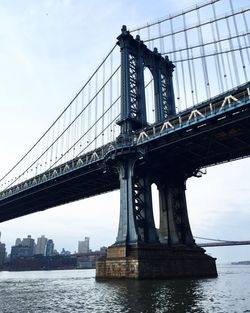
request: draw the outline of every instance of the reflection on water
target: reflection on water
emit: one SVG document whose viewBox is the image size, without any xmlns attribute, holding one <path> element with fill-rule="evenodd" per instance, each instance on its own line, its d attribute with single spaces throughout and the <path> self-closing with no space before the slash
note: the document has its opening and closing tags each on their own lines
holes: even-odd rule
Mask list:
<svg viewBox="0 0 250 313">
<path fill-rule="evenodd" d="M 214 279 L 155 281 L 157 280 L 135 281 L 131 280 L 95 281 L 93 270 L 83 270 L 36 272 L 0 272 L 0 313 L 27 312 L 37 313 L 44 312 L 140 312 L 144 313 L 149 312 L 178 312 L 201 312 L 223 312 L 227 313 L 234 312 L 250 312 L 250 266 L 218 266 L 219 277 Z"/>
<path fill-rule="evenodd" d="M 175 281 L 173 280 L 168 282 L 160 281 L 143 281 L 109 282 L 103 283 L 105 290 L 109 290 L 109 296 L 116 299 L 116 303 L 122 303 L 122 312 L 206 312 L 199 306 L 203 298 L 203 291 L 199 281 L 187 280 L 179 280 Z"/>
</svg>

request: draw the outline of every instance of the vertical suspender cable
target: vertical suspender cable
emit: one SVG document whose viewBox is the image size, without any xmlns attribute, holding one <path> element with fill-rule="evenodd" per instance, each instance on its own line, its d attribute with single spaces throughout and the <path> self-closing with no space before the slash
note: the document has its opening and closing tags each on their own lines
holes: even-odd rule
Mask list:
<svg viewBox="0 0 250 313">
<path fill-rule="evenodd" d="M 229 89 L 227 79 L 227 75 L 226 71 L 225 64 L 222 52 L 222 45 L 220 39 L 220 35 L 217 21 L 217 17 L 215 8 L 215 4 L 213 2 L 212 4 L 213 14 L 215 22 L 214 21 L 215 25 L 217 38 L 219 45 L 219 51 L 221 54 L 220 53 L 221 59 L 222 67 L 224 74 L 225 82 L 226 86 L 226 90 L 228 90 Z M 223 91 L 225 91 L 224 89 Z"/>
<path fill-rule="evenodd" d="M 112 119 L 112 115 L 113 109 L 112 111 L 113 106 L 111 106 L 110 114 L 109 115 L 110 131 L 110 137 L 109 141 L 112 141 L 113 137 L 112 130 L 113 132 L 112 128 L 112 124 L 111 123 Z M 110 102 L 112 105 L 113 99 L 113 78 L 111 78 L 110 83 Z M 113 73 L 113 54 L 111 54 L 110 57 L 110 77 L 112 77 Z"/>
<path fill-rule="evenodd" d="M 231 63 L 232 63 L 229 57 L 229 53 L 226 53 L 227 64 L 228 66 L 230 80 L 231 82 L 231 86 L 235 85 L 234 84 L 233 79 L 234 76 L 232 70 Z"/>
<path fill-rule="evenodd" d="M 191 59 L 192 73 L 194 74 L 192 74 L 194 78 L 194 85 L 195 93 L 196 103 L 198 103 L 198 93 L 196 81 L 195 67 L 194 62 L 193 54 L 193 50 L 191 47 L 190 51 Z"/>
<path fill-rule="evenodd" d="M 75 128 L 74 126 L 75 129 L 74 134 L 74 138 L 73 142 L 74 142 L 73 154 L 73 158 L 75 157 L 76 153 L 76 148 L 77 148 L 75 144 L 76 140 L 77 142 L 78 136 L 78 132 L 80 127 L 77 125 L 80 124 L 80 123 L 80 119 L 78 117 L 77 120 L 76 118 L 78 114 L 78 96 L 75 101 L 76 105 L 75 106 L 75 114 L 74 118 L 76 119 L 75 124 L 74 122 L 75 126 L 74 124 Z"/>
<path fill-rule="evenodd" d="M 243 19 L 246 31 L 248 40 L 248 44 L 250 44 L 250 38 L 248 24 L 246 19 L 245 12 L 243 12 Z"/>
<path fill-rule="evenodd" d="M 55 128 L 57 125 L 57 129 L 56 138 L 58 138 L 60 131 L 60 120 L 62 119 L 59 119 L 55 125 Z M 58 141 L 60 140 L 56 140 L 55 145 L 55 158 L 57 161 L 58 155 Z"/>
<path fill-rule="evenodd" d="M 233 14 L 232 18 L 233 18 L 234 25 L 237 37 L 237 41 L 238 43 L 240 56 L 243 70 L 245 79 L 245 83 L 246 82 L 248 81 L 247 77 L 246 68 L 243 55 L 241 44 L 239 36 L 238 27 L 237 28 L 236 18 L 234 12 L 233 3 L 232 5 L 232 0 L 229 0 L 230 4 L 231 10 Z"/>
<path fill-rule="evenodd" d="M 62 136 L 61 152 L 60 153 L 62 157 L 64 154 L 64 150 L 66 150 L 65 147 L 65 134 L 66 136 L 65 132 Z M 66 117 L 67 117 L 65 113 L 63 116 L 63 127 L 62 132 L 65 130 L 66 126 Z M 64 162 L 66 161 L 63 157 L 62 160 Z"/>
<path fill-rule="evenodd" d="M 191 89 L 192 102 L 193 106 L 195 104 L 194 95 L 193 81 L 192 76 L 190 61 L 190 56 L 189 52 L 188 39 L 186 27 L 186 17 L 184 13 L 182 16 L 183 17 L 184 29 L 184 34 L 186 49 L 187 56 L 188 62 L 187 60 L 188 66 L 188 71 Z"/>
<path fill-rule="evenodd" d="M 214 43 L 215 53 L 214 59 L 215 61 L 215 65 L 217 77 L 221 78 L 218 80 L 219 92 L 220 93 L 222 93 L 224 91 L 223 80 L 223 75 L 221 70 L 221 66 L 220 62 L 218 49 L 215 34 L 214 25 L 215 24 L 211 23 L 212 34 Z"/>
<path fill-rule="evenodd" d="M 98 97 L 97 93 L 98 89 L 98 72 L 96 73 L 95 86 L 95 102 L 94 106 L 95 114 L 95 119 L 94 124 L 95 122 L 94 133 L 95 133 L 94 136 L 94 144 L 96 150 L 97 147 L 97 125 L 98 127 L 97 121 L 97 117 L 98 101 Z"/>
<path fill-rule="evenodd" d="M 249 65 L 250 64 L 250 60 L 249 49 L 246 49 L 246 52 Z M 244 36 L 244 41 L 246 47 L 247 45 L 246 36 Z"/>
<path fill-rule="evenodd" d="M 150 49 L 152 50 L 153 48 L 153 44 L 151 40 L 150 39 L 150 27 L 148 24 L 147 28 L 148 34 L 149 48 Z"/>
<path fill-rule="evenodd" d="M 245 16 L 245 12 L 243 12 L 243 18 L 245 29 L 246 35 L 244 37 L 245 46 L 250 45 L 250 38 L 248 26 L 247 21 Z M 246 49 L 246 51 L 248 59 L 248 63 L 250 64 L 250 62 L 249 49 Z M 247 41 L 246 36 L 248 39 L 248 44 Z"/>
<path fill-rule="evenodd" d="M 182 52 L 180 49 L 180 60 L 182 73 L 181 77 L 182 75 L 183 88 L 184 94 L 185 108 L 187 108 L 187 101 L 186 90 L 186 86 L 185 81 L 186 81 L 185 77 L 184 64 L 183 65 L 184 61 L 182 61 Z"/>
<path fill-rule="evenodd" d="M 178 68 L 177 66 L 174 72 L 175 79 L 176 83 L 177 96 L 178 104 L 178 109 L 180 112 L 181 108 L 181 104 L 180 89 L 178 73 L 179 66 Z M 173 55 L 174 60 L 177 60 L 176 55 L 176 49 L 175 36 L 174 34 L 171 36 L 172 40 L 172 48 L 174 52 Z M 173 26 L 173 20 L 171 17 L 170 22 L 170 24 L 171 32 L 174 33 Z"/>
<path fill-rule="evenodd" d="M 54 145 L 52 144 L 50 150 L 50 167 L 52 165 L 53 159 L 53 146 Z M 52 143 L 53 143 L 54 139 L 54 127 L 52 127 Z"/>
<path fill-rule="evenodd" d="M 234 48 L 232 40 L 233 39 L 229 39 L 229 43 L 231 51 L 232 62 L 234 70 L 234 76 L 236 79 L 236 84 L 239 85 L 240 85 L 240 82 L 238 70 L 236 58 L 234 50 Z M 232 37 L 231 33 L 231 29 L 229 23 L 229 18 L 226 18 L 226 21 L 228 33 L 230 37 L 230 38 Z M 232 87 L 234 87 L 233 85 Z"/>
<path fill-rule="evenodd" d="M 80 119 L 81 123 L 80 134 L 79 132 L 79 137 L 81 137 L 85 130 L 86 118 L 86 114 L 87 113 L 83 112 L 84 106 L 84 104 L 85 94 L 83 89 L 82 94 L 82 98 L 81 111 L 84 113 L 82 113 Z M 79 144 L 79 151 L 81 151 L 83 142 L 82 139 Z"/>
<path fill-rule="evenodd" d="M 71 146 L 72 139 L 71 134 L 72 132 L 71 125 L 68 129 L 68 136 L 67 134 L 68 139 L 67 150 L 68 152 L 69 146 Z M 69 124 L 71 123 L 72 117 L 72 106 L 70 106 L 69 113 Z M 67 155 L 67 162 L 68 162 L 70 158 L 69 153 L 65 154 Z"/>
<path fill-rule="evenodd" d="M 102 145 L 104 145 L 104 117 L 105 101 L 105 90 L 106 86 L 104 86 L 104 88 L 102 90 L 102 117 L 103 115 L 102 120 L 102 124 L 101 128 L 102 136 Z M 105 62 L 103 65 L 103 86 L 105 83 Z"/>
<path fill-rule="evenodd" d="M 160 39 L 160 52 L 163 53 L 164 53 L 165 49 L 164 40 L 162 36 L 161 25 L 160 21 L 158 24 L 158 31 Z"/>
<path fill-rule="evenodd" d="M 91 103 L 90 105 L 91 97 L 91 82 L 90 80 L 88 87 L 88 103 L 89 103 L 87 107 L 88 109 L 88 128 L 86 128 L 90 131 L 87 132 L 87 140 L 86 145 L 88 145 L 90 141 L 91 132 L 90 128 L 91 122 Z"/>
<path fill-rule="evenodd" d="M 197 27 L 199 42 L 200 46 L 201 58 L 203 70 L 204 82 L 205 84 L 206 96 L 208 100 L 211 96 L 209 80 L 207 66 L 205 54 L 205 51 L 203 38 L 202 29 L 200 25 L 199 27 Z M 199 25 L 201 24 L 200 13 L 199 9 L 196 10 Z"/>
</svg>

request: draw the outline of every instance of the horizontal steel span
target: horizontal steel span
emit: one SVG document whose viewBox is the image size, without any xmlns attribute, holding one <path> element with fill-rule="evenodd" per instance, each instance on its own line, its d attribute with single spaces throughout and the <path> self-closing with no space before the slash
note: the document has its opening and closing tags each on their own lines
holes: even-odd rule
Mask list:
<svg viewBox="0 0 250 313">
<path fill-rule="evenodd" d="M 176 167 L 181 168 L 191 176 L 196 174 L 203 167 L 250 156 L 250 83 L 247 83 L 202 103 L 158 124 L 150 125 L 138 131 L 132 133 L 130 137 L 123 141 L 119 137 L 114 141 L 94 151 L 88 153 L 34 177 L 18 185 L 12 186 L 0 193 L 0 222 L 31 213 L 117 189 L 119 188 L 119 178 L 116 169 L 113 165 L 114 160 L 119 156 L 124 156 L 128 153 L 134 152 L 140 155 L 138 161 L 150 171 L 162 171 Z"/>
<path fill-rule="evenodd" d="M 219 242 L 205 243 L 201 243 L 197 244 L 198 246 L 203 247 L 214 247 L 227 246 L 244 245 L 250 245 L 250 241 L 225 241 L 221 242 L 221 241 Z"/>
</svg>

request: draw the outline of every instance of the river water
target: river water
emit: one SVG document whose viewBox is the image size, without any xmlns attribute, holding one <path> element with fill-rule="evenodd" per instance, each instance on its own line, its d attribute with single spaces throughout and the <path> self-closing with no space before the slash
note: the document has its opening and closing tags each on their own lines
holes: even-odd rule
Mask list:
<svg viewBox="0 0 250 313">
<path fill-rule="evenodd" d="M 0 272 L 0 312 L 5 313 L 24 312 L 22 313 L 73 312 L 129 312 L 133 313 L 164 312 L 186 313 L 191 312 L 221 312 L 229 313 L 234 312 L 241 313 L 250 312 L 250 266 L 230 265 L 218 265 L 219 277 L 214 279 L 155 281 L 134 281 L 128 280 L 99 282 L 95 280 L 95 270 L 87 270 L 48 271 L 14 272 Z"/>
</svg>

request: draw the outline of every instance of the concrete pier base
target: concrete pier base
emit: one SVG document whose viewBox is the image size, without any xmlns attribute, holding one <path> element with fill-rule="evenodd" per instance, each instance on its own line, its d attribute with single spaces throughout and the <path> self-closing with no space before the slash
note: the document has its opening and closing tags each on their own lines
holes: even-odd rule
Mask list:
<svg viewBox="0 0 250 313">
<path fill-rule="evenodd" d="M 146 279 L 160 279 L 183 278 L 188 278 L 217 277 L 217 273 L 215 261 L 216 259 L 205 254 L 205 250 L 201 248 L 175 247 L 169 247 L 164 245 L 124 246 L 117 246 L 115 245 L 108 248 L 106 256 L 98 260 L 96 266 L 96 279 L 117 278 Z"/>
</svg>

